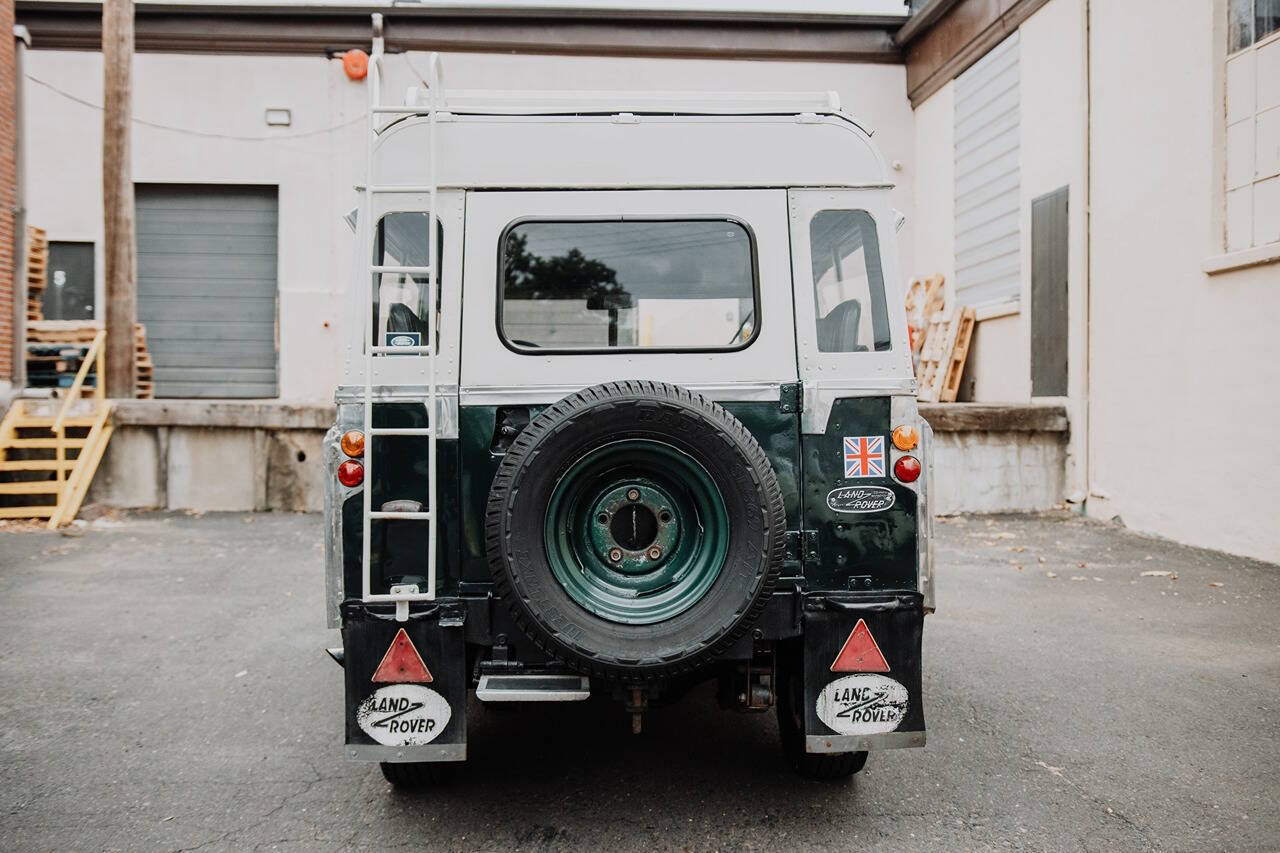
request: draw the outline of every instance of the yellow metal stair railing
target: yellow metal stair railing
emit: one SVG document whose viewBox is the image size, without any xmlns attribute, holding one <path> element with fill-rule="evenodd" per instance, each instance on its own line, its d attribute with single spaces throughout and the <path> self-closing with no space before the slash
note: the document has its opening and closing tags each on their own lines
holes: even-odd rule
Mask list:
<svg viewBox="0 0 1280 853">
<path fill-rule="evenodd" d="M 114 429 L 110 422 L 110 404 L 104 393 L 104 355 L 106 333 L 104 329 L 98 332 L 83 359 L 82 363 L 55 416 L 37 413 L 30 405 L 37 401 L 16 399 L 0 425 L 0 472 L 52 473 L 53 479 L 16 479 L 0 483 L 0 495 L 21 496 L 21 502 L 0 506 L 0 518 L 48 518 L 49 530 L 74 520 Z M 71 413 L 73 404 L 84 401 L 84 386 L 91 367 L 97 374 L 88 412 Z M 12 451 L 42 451 L 53 450 L 53 458 L 10 458 Z M 83 437 L 68 437 L 68 428 L 89 430 Z M 23 434 L 46 429 L 52 435 L 35 437 Z M 75 459 L 69 458 L 69 451 L 76 451 Z M 47 502 L 51 496 L 56 501 L 52 504 Z"/>
</svg>

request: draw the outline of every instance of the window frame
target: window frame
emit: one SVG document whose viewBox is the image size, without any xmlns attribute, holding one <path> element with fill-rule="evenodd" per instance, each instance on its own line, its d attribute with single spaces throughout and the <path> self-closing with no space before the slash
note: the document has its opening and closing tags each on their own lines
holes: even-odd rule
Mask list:
<svg viewBox="0 0 1280 853">
<path fill-rule="evenodd" d="M 1229 182 L 1230 159 L 1228 149 L 1228 131 L 1231 125 L 1228 110 L 1228 64 L 1233 60 L 1264 47 L 1280 41 L 1280 30 L 1274 30 L 1237 49 L 1232 50 L 1231 15 L 1230 0 L 1217 0 L 1214 5 L 1215 14 L 1214 39 L 1214 90 L 1219 98 L 1214 108 L 1217 119 L 1214 130 L 1214 193 L 1212 253 L 1203 263 L 1203 271 L 1211 275 L 1275 261 L 1280 253 L 1280 240 L 1258 241 L 1253 196 L 1254 188 L 1261 182 L 1280 178 L 1277 174 L 1259 178 L 1256 172 L 1256 159 L 1252 159 L 1248 165 L 1253 175 L 1249 181 L 1233 188 Z M 1230 194 L 1246 187 L 1250 187 L 1249 239 L 1247 245 L 1232 247 L 1231 240 Z M 1252 133 L 1256 134 L 1256 124 L 1259 113 L 1255 99 L 1250 112 Z M 1256 135 L 1251 147 L 1256 158 Z"/>
<path fill-rule="evenodd" d="M 387 218 L 398 215 L 417 214 L 428 217 L 434 222 L 436 231 L 435 247 L 437 255 L 431 262 L 435 267 L 434 276 L 436 288 L 432 308 L 433 320 L 438 320 L 443 311 L 444 287 L 443 279 L 445 243 L 445 230 L 443 218 L 435 211 L 416 209 L 390 209 L 383 212 L 374 221 L 370 243 L 372 257 L 370 263 L 380 265 L 386 262 L 385 230 L 384 223 Z M 366 299 L 381 309 L 378 297 L 381 277 L 387 273 L 369 273 L 369 290 Z M 441 330 L 438 323 L 433 326 L 433 354 L 437 356 L 441 353 L 440 336 Z M 409 358 L 428 358 L 426 354 L 404 353 L 380 353 L 373 357 L 393 356 L 398 359 Z M 372 346 L 386 346 L 385 342 L 376 341 L 375 329 L 370 328 L 368 338 Z M 370 319 L 377 326 L 378 312 L 370 311 Z M 362 340 L 361 357 L 369 354 Z M 428 282 L 422 281 L 421 285 L 427 288 Z M 418 276 L 411 276 L 417 284 Z M 427 344 L 423 339 L 421 346 Z"/>
<path fill-rule="evenodd" d="M 558 215 L 518 217 L 505 225 L 499 235 L 497 243 L 495 327 L 498 339 L 505 348 L 518 355 L 527 356 L 560 355 L 602 355 L 727 353 L 740 352 L 751 346 L 759 337 L 763 323 L 760 279 L 756 233 L 749 223 L 740 217 L 731 215 L 708 214 L 620 215 L 609 216 L 589 215 Z M 512 342 L 505 330 L 503 320 L 503 308 L 505 296 L 505 248 L 508 237 L 515 228 L 528 223 L 557 224 L 588 223 L 605 223 L 609 222 L 727 222 L 741 227 L 747 235 L 750 261 L 754 322 L 751 336 L 740 344 L 720 347 L 645 347 L 563 348 L 521 347 Z"/>
<path fill-rule="evenodd" d="M 872 279 L 869 265 L 863 267 L 866 271 L 868 304 L 867 308 L 872 330 L 871 346 L 863 350 L 823 350 L 819 339 L 818 324 L 827 317 L 819 316 L 818 303 L 818 281 L 810 276 L 810 289 L 813 294 L 813 320 L 816 351 L 824 355 L 861 355 L 872 352 L 884 353 L 893 351 L 893 340 L 881 247 L 881 237 L 878 223 L 873 213 L 865 208 L 828 208 L 816 209 L 808 219 L 807 230 L 811 263 L 813 255 L 813 226 L 818 217 L 825 213 L 844 213 L 864 216 L 870 225 L 873 242 L 869 244 L 864 239 L 863 248 L 869 260 L 871 252 L 867 247 L 873 246 L 877 264 L 880 270 L 878 286 Z M 881 331 L 886 336 L 882 339 L 876 337 Z M 879 346 L 883 339 L 885 347 Z"/>
</svg>

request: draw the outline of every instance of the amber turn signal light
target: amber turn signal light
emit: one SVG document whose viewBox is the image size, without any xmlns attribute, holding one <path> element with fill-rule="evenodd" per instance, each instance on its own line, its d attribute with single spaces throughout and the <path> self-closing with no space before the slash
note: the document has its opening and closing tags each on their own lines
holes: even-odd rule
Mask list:
<svg viewBox="0 0 1280 853">
<path fill-rule="evenodd" d="M 918 445 L 919 439 L 919 434 L 915 427 L 908 425 L 903 425 L 895 428 L 892 433 L 892 440 L 895 447 L 900 450 L 907 451 L 914 449 Z"/>
<path fill-rule="evenodd" d="M 894 466 L 894 474 L 901 482 L 910 483 L 915 481 L 919 478 L 921 471 L 921 466 L 919 461 L 915 457 L 909 456 L 903 456 L 898 459 Z"/>
<path fill-rule="evenodd" d="M 364 474 L 364 468 L 360 463 L 353 460 L 347 460 L 340 464 L 337 470 L 337 476 L 339 480 L 344 486 L 351 487 L 358 486 L 363 482 Z"/>
<path fill-rule="evenodd" d="M 351 430 L 346 432 L 342 435 L 340 444 L 342 452 L 349 457 L 358 458 L 363 456 L 365 441 L 364 434 L 358 430 Z"/>
</svg>

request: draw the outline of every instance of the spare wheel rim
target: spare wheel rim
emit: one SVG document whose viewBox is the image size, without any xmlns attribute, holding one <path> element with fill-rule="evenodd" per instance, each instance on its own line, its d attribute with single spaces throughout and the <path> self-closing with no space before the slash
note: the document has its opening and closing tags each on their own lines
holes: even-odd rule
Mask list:
<svg viewBox="0 0 1280 853">
<path fill-rule="evenodd" d="M 723 568 L 729 541 L 728 515 L 721 492 L 705 467 L 690 455 L 665 442 L 649 439 L 633 439 L 601 445 L 585 453 L 560 477 L 552 491 L 544 519 L 544 539 L 551 572 L 574 603 L 601 618 L 621 624 L 646 625 L 668 620 L 688 610 L 705 597 Z"/>
</svg>

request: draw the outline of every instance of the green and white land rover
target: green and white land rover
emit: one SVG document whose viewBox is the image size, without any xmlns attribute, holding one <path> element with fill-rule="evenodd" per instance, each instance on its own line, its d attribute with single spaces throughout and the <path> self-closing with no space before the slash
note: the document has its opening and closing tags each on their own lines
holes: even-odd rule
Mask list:
<svg viewBox="0 0 1280 853">
<path fill-rule="evenodd" d="M 799 773 L 817 777 L 847 776 L 862 768 L 869 750 L 924 745 L 920 636 L 933 596 L 929 483 L 930 429 L 917 412 L 888 173 L 867 132 L 828 94 L 523 93 L 443 92 L 434 58 L 428 87 L 397 107 L 378 103 L 381 45 L 376 38 L 370 65 L 370 145 L 357 229 L 361 245 L 351 327 L 335 424 L 326 439 L 327 608 L 343 647 L 328 650 L 345 668 L 347 756 L 380 762 L 388 781 L 403 786 L 438 781 L 443 768 L 466 759 L 468 697 L 483 703 L 582 700 L 595 693 L 622 703 L 638 733 L 649 705 L 713 679 L 726 711 L 777 712 L 783 752 Z"/>
</svg>

